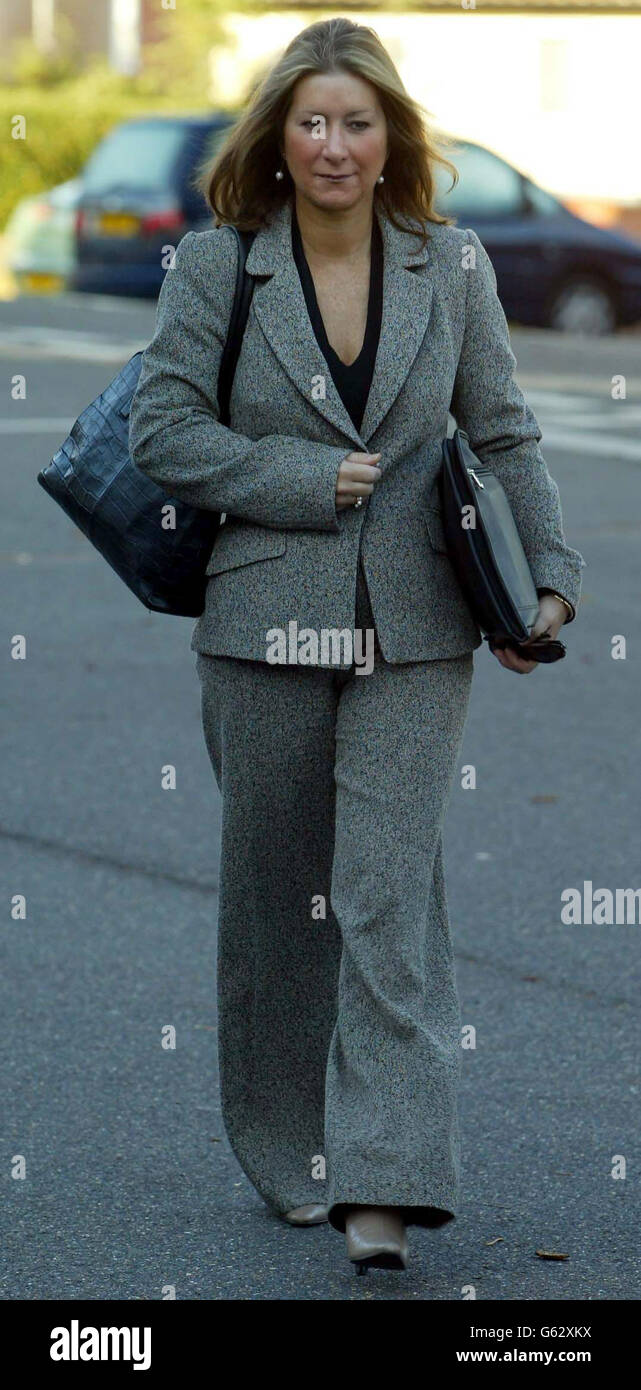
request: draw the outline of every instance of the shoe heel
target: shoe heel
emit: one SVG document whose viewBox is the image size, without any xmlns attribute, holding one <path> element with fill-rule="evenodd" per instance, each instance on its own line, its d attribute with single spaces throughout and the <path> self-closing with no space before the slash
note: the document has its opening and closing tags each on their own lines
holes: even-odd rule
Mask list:
<svg viewBox="0 0 641 1390">
<path fill-rule="evenodd" d="M 392 1270 L 406 1270 L 408 1261 L 407 1237 L 404 1224 L 398 1213 L 391 1209 L 361 1208 L 354 1207 L 346 1215 L 345 1231 L 348 1259 L 356 1265 L 357 1275 L 363 1276 L 370 1267 Z"/>
<path fill-rule="evenodd" d="M 400 1253 L 389 1253 L 385 1252 L 355 1259 L 352 1261 L 356 1266 L 357 1275 L 365 1275 L 370 1268 L 403 1271 L 407 1269 L 407 1262 Z"/>
</svg>

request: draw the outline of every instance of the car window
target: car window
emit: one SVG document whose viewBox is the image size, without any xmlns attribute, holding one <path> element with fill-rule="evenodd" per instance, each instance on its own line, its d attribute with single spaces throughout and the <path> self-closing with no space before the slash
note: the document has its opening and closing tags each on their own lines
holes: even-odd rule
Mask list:
<svg viewBox="0 0 641 1390">
<path fill-rule="evenodd" d="M 202 201 L 207 209 L 202 194 L 198 191 L 197 182 L 201 174 L 209 165 L 229 132 L 229 124 L 203 130 L 199 130 L 191 139 L 186 147 L 186 166 L 183 173 L 184 195 L 191 208 L 192 203 L 198 206 Z"/>
<path fill-rule="evenodd" d="M 528 180 L 526 183 L 526 192 L 528 201 L 539 215 L 554 215 L 559 213 L 561 206 L 558 199 Z"/>
<path fill-rule="evenodd" d="M 459 171 L 459 182 L 451 192 L 447 192 L 452 177 L 448 172 L 438 168 L 437 177 L 437 209 L 448 216 L 458 216 L 459 211 L 471 216 L 496 217 L 515 215 L 523 210 L 522 183 L 517 171 L 495 155 L 479 147 L 463 145 L 448 153 L 448 157 Z"/>
<path fill-rule="evenodd" d="M 203 150 L 204 157 L 212 158 L 229 134 L 230 126 L 226 125 L 212 129 L 206 133 Z"/>
<path fill-rule="evenodd" d="M 48 201 L 55 206 L 65 208 L 69 208 L 74 207 L 82 191 L 82 179 L 76 178 L 54 187 L 46 195 Z"/>
<path fill-rule="evenodd" d="M 83 172 L 84 191 L 91 194 L 113 188 L 135 188 L 137 192 L 165 189 L 185 137 L 185 127 L 181 124 L 174 125 L 168 122 L 161 124 L 135 124 L 119 126 L 105 137 L 90 158 Z"/>
</svg>

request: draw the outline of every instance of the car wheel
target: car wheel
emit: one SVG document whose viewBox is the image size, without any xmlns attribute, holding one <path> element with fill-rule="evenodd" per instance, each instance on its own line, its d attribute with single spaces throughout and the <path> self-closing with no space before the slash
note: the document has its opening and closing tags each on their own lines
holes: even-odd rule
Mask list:
<svg viewBox="0 0 641 1390">
<path fill-rule="evenodd" d="M 561 332 L 595 336 L 613 332 L 617 325 L 617 311 L 611 291 L 604 283 L 587 276 L 577 276 L 563 285 L 555 296 L 550 308 L 549 319 L 550 327 Z"/>
</svg>

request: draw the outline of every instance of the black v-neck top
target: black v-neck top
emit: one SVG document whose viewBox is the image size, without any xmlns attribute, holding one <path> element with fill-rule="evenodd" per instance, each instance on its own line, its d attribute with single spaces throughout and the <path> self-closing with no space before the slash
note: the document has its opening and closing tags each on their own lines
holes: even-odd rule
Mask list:
<svg viewBox="0 0 641 1390">
<path fill-rule="evenodd" d="M 292 250 L 299 274 L 312 327 L 339 394 L 357 430 L 360 430 L 370 389 L 378 347 L 382 316 L 383 292 L 383 243 L 377 216 L 373 215 L 369 293 L 366 329 L 362 348 L 355 362 L 345 365 L 329 343 L 319 308 L 312 276 L 304 251 L 295 210 L 292 206 Z"/>
</svg>

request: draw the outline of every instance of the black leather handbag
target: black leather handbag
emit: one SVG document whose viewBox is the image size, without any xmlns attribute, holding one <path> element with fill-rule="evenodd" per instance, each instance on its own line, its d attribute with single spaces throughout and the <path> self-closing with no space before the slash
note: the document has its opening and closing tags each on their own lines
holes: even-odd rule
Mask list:
<svg viewBox="0 0 641 1390">
<path fill-rule="evenodd" d="M 492 650 L 509 646 L 526 659 L 549 663 L 564 657 L 567 649 L 563 643 L 544 634 L 519 652 L 519 644 L 527 640 L 538 613 L 539 601 L 530 569 L 504 489 L 492 470 L 480 461 L 471 449 L 467 432 L 457 428 L 453 435 L 442 442 L 443 464 L 438 476 L 444 534 L 449 556 L 472 615 Z M 464 507 L 472 507 L 475 526 L 462 526 Z"/>
<path fill-rule="evenodd" d="M 143 353 L 135 353 L 102 393 L 78 417 L 70 434 L 45 468 L 37 474 L 37 479 L 147 608 L 177 616 L 200 617 L 204 607 L 207 579 L 205 572 L 220 524 L 220 513 L 193 507 L 169 495 L 136 467 L 129 456 L 129 413 L 139 379 Z M 253 290 L 253 279 L 245 274 L 245 261 L 255 234 L 233 228 L 239 243 L 236 288 L 227 339 L 220 365 L 218 384 L 220 423 L 229 424 L 229 400 Z M 163 507 L 169 504 L 175 509 L 175 528 L 162 527 Z"/>
</svg>

